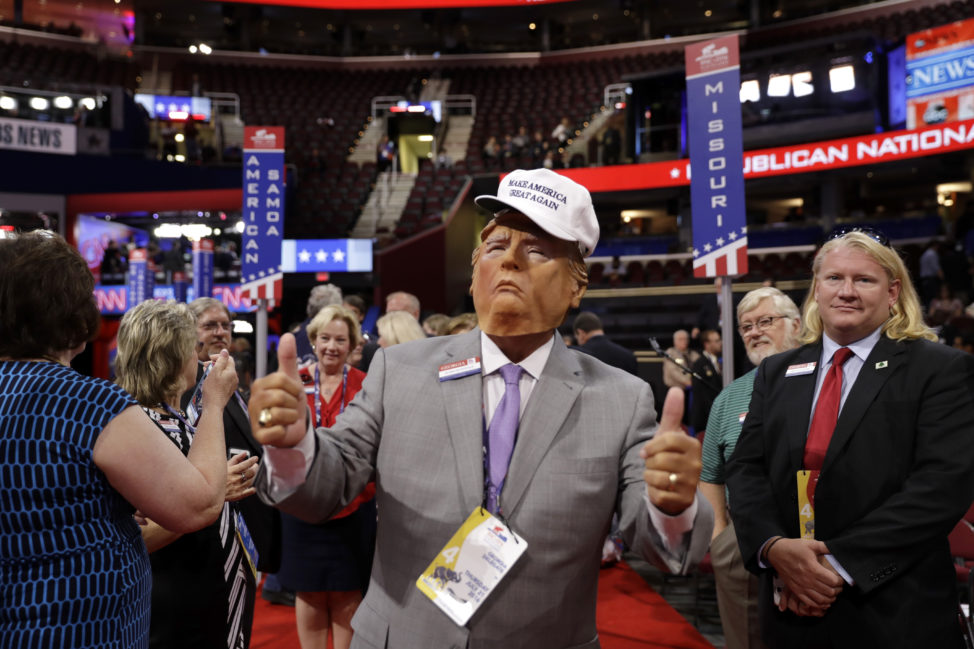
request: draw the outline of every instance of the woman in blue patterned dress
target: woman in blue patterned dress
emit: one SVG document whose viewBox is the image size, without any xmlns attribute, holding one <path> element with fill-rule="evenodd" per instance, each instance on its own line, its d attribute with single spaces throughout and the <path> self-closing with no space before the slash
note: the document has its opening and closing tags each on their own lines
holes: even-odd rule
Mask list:
<svg viewBox="0 0 974 649">
<path fill-rule="evenodd" d="M 150 518 L 141 530 L 149 552 L 153 578 L 149 649 L 247 649 L 250 630 L 245 622 L 247 606 L 253 607 L 254 574 L 244 543 L 238 539 L 242 518 L 237 518 L 230 502 L 226 502 L 215 523 L 190 534 L 181 534 L 166 528 Z M 127 311 L 121 321 L 117 337 L 118 349 L 115 366 L 118 384 L 133 395 L 164 436 L 183 453 L 191 452 L 201 431 L 196 426 L 213 425 L 215 421 L 199 419 L 178 409 L 181 395 L 195 385 L 198 365 L 196 320 L 188 305 L 172 301 L 147 301 Z M 256 456 L 241 463 L 228 461 L 227 482 L 227 501 L 253 492 Z M 203 393 L 203 413 L 208 412 L 210 394 Z"/>
<path fill-rule="evenodd" d="M 69 363 L 98 332 L 99 314 L 93 298 L 93 278 L 79 253 L 56 235 L 34 233 L 0 238 L 0 649 L 29 647 L 95 649 L 128 649 L 148 646 L 150 578 L 148 557 L 133 513 L 136 509 L 172 528 L 186 533 L 211 523 L 221 511 L 225 494 L 226 461 L 220 409 L 214 409 L 218 425 L 198 436 L 188 459 L 161 435 L 145 414 L 121 388 L 71 370 Z M 213 401 L 226 401 L 233 389 L 233 363 L 225 358 L 217 363 L 212 387 Z"/>
</svg>

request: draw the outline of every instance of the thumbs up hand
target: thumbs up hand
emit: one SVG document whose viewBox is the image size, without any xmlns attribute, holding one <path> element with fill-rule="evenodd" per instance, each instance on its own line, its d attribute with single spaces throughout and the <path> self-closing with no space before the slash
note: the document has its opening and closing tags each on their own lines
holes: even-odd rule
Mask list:
<svg viewBox="0 0 974 649">
<path fill-rule="evenodd" d="M 250 401 L 248 405 L 253 435 L 262 444 L 283 447 L 290 447 L 302 440 L 306 432 L 306 419 L 307 405 L 304 390 L 298 374 L 295 337 L 289 333 L 281 337 L 278 347 L 278 371 L 256 380 L 252 385 Z"/>
<path fill-rule="evenodd" d="M 694 499 L 702 465 L 700 442 L 683 431 L 681 425 L 684 409 L 684 393 L 681 388 L 673 387 L 667 392 L 658 429 L 653 439 L 646 443 L 640 453 L 645 462 L 643 477 L 647 485 L 651 502 L 662 511 L 670 515 L 678 515 L 691 505 Z"/>
</svg>

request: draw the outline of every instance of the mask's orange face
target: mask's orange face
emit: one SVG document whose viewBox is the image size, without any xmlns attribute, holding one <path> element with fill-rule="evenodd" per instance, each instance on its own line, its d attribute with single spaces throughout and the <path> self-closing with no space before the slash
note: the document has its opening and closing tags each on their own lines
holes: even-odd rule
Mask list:
<svg viewBox="0 0 974 649">
<path fill-rule="evenodd" d="M 471 290 L 481 329 L 489 335 L 516 336 L 551 331 L 561 324 L 569 308 L 578 306 L 585 289 L 572 275 L 569 262 L 575 244 L 549 235 L 524 216 L 516 213 L 498 217 L 497 222 L 484 236 L 479 258 L 474 268 Z"/>
</svg>

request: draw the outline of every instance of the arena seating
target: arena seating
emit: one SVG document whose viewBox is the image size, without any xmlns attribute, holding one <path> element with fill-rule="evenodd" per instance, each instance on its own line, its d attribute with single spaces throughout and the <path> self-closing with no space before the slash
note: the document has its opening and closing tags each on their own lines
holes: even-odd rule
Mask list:
<svg viewBox="0 0 974 649">
<path fill-rule="evenodd" d="M 48 46 L 0 40 L 0 85 L 24 88 L 33 88 L 49 90 L 69 90 L 79 87 L 100 86 L 104 87 L 117 86 L 133 90 L 138 84 L 139 66 L 131 59 L 105 53 L 90 47 L 79 49 L 64 49 Z"/>
</svg>

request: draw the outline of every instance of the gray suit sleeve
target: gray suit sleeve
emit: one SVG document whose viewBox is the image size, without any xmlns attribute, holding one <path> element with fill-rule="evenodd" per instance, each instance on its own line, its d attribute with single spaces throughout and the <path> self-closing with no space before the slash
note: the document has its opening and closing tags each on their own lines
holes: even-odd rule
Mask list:
<svg viewBox="0 0 974 649">
<path fill-rule="evenodd" d="M 362 388 L 331 428 L 315 429 L 316 447 L 305 482 L 290 496 L 275 504 L 280 510 L 312 523 L 326 521 L 359 495 L 369 482 L 374 479 L 376 458 L 380 441 L 383 421 L 383 396 L 386 373 L 384 354 L 380 351 L 374 357 Z"/>
<path fill-rule="evenodd" d="M 638 456 L 641 449 L 657 430 L 656 415 L 652 395 L 648 387 L 644 385 L 637 399 L 622 459 L 620 493 L 618 507 L 620 529 L 627 544 L 630 548 L 661 569 L 674 574 L 686 574 L 696 566 L 708 551 L 714 520 L 713 511 L 707 500 L 698 492 L 696 496 L 697 510 L 692 530 L 686 533 L 680 546 L 671 550 L 667 549 L 660 534 L 652 524 L 647 507 L 647 487 L 643 479 L 644 461 Z"/>
</svg>

